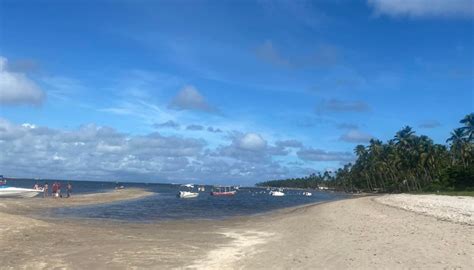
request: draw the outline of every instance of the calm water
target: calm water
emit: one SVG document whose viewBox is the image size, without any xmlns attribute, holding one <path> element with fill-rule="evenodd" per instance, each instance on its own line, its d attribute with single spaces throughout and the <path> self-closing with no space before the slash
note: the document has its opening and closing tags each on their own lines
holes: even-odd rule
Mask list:
<svg viewBox="0 0 474 270">
<path fill-rule="evenodd" d="M 206 185 L 206 191 L 200 193 L 199 197 L 190 199 L 182 199 L 175 197 L 180 187 L 176 185 L 164 184 L 123 183 L 126 188 L 135 187 L 146 189 L 156 194 L 142 199 L 83 207 L 52 209 L 51 214 L 55 216 L 81 218 L 100 218 L 139 222 L 148 222 L 160 220 L 189 219 L 221 219 L 234 216 L 257 214 L 277 209 L 311 203 L 345 198 L 345 195 L 312 191 L 313 197 L 302 196 L 302 190 L 285 190 L 286 197 L 271 197 L 265 189 L 255 188 L 241 188 L 234 197 L 216 197 L 208 195 L 212 187 Z M 112 182 L 72 181 L 74 194 L 98 192 L 105 192 L 114 188 L 116 184 Z M 10 186 L 31 187 L 35 182 L 31 180 L 16 180 L 8 182 Z M 67 182 L 62 182 L 64 188 Z M 53 182 L 49 181 L 50 187 Z M 38 183 L 43 184 L 43 180 Z"/>
</svg>

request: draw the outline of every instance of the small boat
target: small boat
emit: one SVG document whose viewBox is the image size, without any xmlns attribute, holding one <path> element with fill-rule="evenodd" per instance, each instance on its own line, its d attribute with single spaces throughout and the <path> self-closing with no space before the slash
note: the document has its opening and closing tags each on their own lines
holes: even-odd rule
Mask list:
<svg viewBox="0 0 474 270">
<path fill-rule="evenodd" d="M 285 196 L 285 192 L 284 194 L 283 189 L 278 189 L 280 190 L 272 190 L 268 193 L 272 196 L 281 197 L 281 196 Z"/>
<path fill-rule="evenodd" d="M 270 195 L 273 196 L 279 197 L 281 196 L 285 196 L 285 193 L 284 193 L 280 191 L 270 191 Z"/>
<path fill-rule="evenodd" d="M 199 196 L 199 193 L 195 192 L 187 191 L 179 191 L 178 196 L 180 198 L 194 198 Z"/>
<path fill-rule="evenodd" d="M 312 196 L 312 193 L 310 192 L 303 192 L 303 195 L 306 196 Z"/>
<path fill-rule="evenodd" d="M 199 192 L 204 192 L 205 190 L 205 186 L 199 186 L 198 189 Z"/>
<path fill-rule="evenodd" d="M 194 198 L 199 196 L 199 193 L 197 192 L 193 192 L 192 190 L 194 187 L 195 186 L 191 184 L 188 184 L 180 186 L 189 190 L 182 190 L 178 192 L 177 197 L 182 198 Z"/>
<path fill-rule="evenodd" d="M 10 187 L 5 185 L 1 185 L 0 188 L 0 198 L 7 198 L 5 197 L 12 198 L 30 198 L 34 197 L 43 192 L 43 189 L 31 189 L 14 187 Z"/>
<path fill-rule="evenodd" d="M 0 198 L 30 198 L 34 197 L 43 192 L 43 188 L 31 189 L 25 188 L 11 187 L 7 185 L 7 181 L 8 180 L 4 179 L 3 175 L 0 175 Z"/>
<path fill-rule="evenodd" d="M 216 187 L 217 191 L 212 191 L 210 194 L 210 195 L 215 196 L 234 196 L 236 194 L 236 190 L 231 190 L 231 188 L 229 187 Z"/>
</svg>

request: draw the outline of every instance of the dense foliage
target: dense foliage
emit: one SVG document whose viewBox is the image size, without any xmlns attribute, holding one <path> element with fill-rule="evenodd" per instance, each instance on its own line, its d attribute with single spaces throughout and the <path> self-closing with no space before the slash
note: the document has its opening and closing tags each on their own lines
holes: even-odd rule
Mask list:
<svg viewBox="0 0 474 270">
<path fill-rule="evenodd" d="M 357 158 L 354 164 L 350 163 L 332 173 L 316 174 L 301 178 L 269 181 L 256 184 L 260 186 L 315 188 L 322 185 L 345 191 L 362 191 L 401 192 L 448 190 L 465 190 L 474 189 L 474 112 L 465 116 L 460 122 L 463 126 L 452 131 L 450 137 L 446 140 L 447 145 L 435 144 L 429 137 L 416 135 L 412 128 L 407 126 L 396 133 L 394 138 L 384 143 L 380 140 L 372 139 L 367 146 L 357 145 L 354 150 Z"/>
</svg>

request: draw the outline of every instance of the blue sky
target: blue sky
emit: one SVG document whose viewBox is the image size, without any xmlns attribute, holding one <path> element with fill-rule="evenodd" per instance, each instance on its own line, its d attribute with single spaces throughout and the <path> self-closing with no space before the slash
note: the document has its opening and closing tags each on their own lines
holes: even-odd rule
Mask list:
<svg viewBox="0 0 474 270">
<path fill-rule="evenodd" d="M 250 184 L 264 180 L 305 175 L 311 172 L 337 168 L 354 158 L 352 152 L 355 145 L 367 142 L 372 136 L 387 141 L 404 125 L 413 126 L 418 134 L 425 134 L 442 144 L 460 119 L 474 109 L 473 1 L 469 0 L 357 1 L 322 1 L 80 1 L 0 1 L 0 144 L 4 150 L 0 158 L 0 169 L 4 175 L 23 177 L 59 177 L 87 179 L 175 182 L 183 181 Z"/>
</svg>

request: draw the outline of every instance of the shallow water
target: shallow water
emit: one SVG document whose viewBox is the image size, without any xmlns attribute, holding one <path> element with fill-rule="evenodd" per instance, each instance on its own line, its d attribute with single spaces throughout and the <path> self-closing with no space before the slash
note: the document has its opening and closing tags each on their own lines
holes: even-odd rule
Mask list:
<svg viewBox="0 0 474 270">
<path fill-rule="evenodd" d="M 313 196 L 302 196 L 303 190 L 285 190 L 285 197 L 274 197 L 269 195 L 267 190 L 259 188 L 241 188 L 234 197 L 215 197 L 210 195 L 211 186 L 206 186 L 206 192 L 201 192 L 197 198 L 183 199 L 175 197 L 180 188 L 178 185 L 162 184 L 125 183 L 126 188 L 134 187 L 146 189 L 155 193 L 154 195 L 141 199 L 100 205 L 52 209 L 51 214 L 56 217 L 87 218 L 95 218 L 139 222 L 149 222 L 161 220 L 194 219 L 221 219 L 236 216 L 250 215 L 262 213 L 283 208 L 318 202 L 335 200 L 347 197 L 346 195 L 333 193 L 311 191 Z M 97 192 L 103 192 L 113 189 L 116 184 L 108 182 L 73 181 L 74 194 Z M 33 181 L 15 181 L 15 186 L 29 187 L 33 185 Z"/>
</svg>

